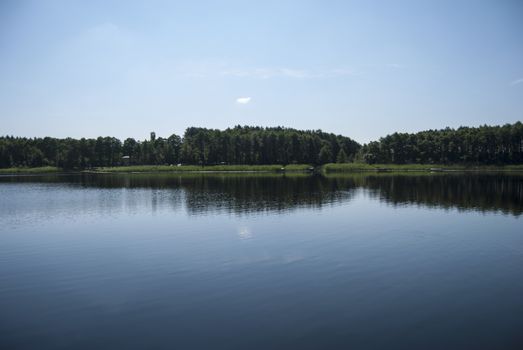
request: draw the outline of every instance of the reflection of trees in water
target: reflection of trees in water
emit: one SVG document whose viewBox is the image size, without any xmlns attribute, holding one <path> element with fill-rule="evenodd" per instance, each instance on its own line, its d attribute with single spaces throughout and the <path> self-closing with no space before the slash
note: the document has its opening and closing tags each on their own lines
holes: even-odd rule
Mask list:
<svg viewBox="0 0 523 350">
<path fill-rule="evenodd" d="M 84 175 L 5 178 L 0 178 L 0 182 L 36 182 L 55 183 L 61 186 L 70 186 L 75 188 L 126 189 L 146 189 L 153 190 L 151 195 L 134 195 L 122 193 L 121 197 L 127 207 L 132 207 L 135 211 L 138 199 L 149 200 L 154 211 L 158 206 L 180 208 L 183 203 L 190 214 L 204 214 L 218 211 L 234 213 L 279 212 L 302 208 L 320 208 L 325 205 L 349 200 L 354 194 L 355 185 L 353 179 L 344 179 L 340 181 L 333 181 L 321 176 L 298 175 L 286 176 L 279 174 L 168 174 L 82 174 Z"/>
<path fill-rule="evenodd" d="M 367 176 L 362 178 L 360 185 L 371 190 L 370 192 L 374 197 L 378 197 L 382 200 L 395 205 L 402 204 L 419 204 L 431 207 L 456 208 L 464 210 L 497 211 L 507 214 L 520 215 L 523 211 L 523 176 L 519 175 L 479 174 L 445 174 L 447 175 L 415 176 L 388 175 L 384 176 Z"/>
<path fill-rule="evenodd" d="M 350 200 L 355 192 L 346 190 L 355 188 L 354 184 L 344 186 L 338 182 L 318 176 L 272 176 L 266 177 L 260 176 L 250 177 L 238 176 L 208 177 L 204 176 L 194 180 L 185 182 L 183 186 L 186 194 L 186 207 L 190 213 L 202 213 L 217 210 L 238 213 L 273 211 L 284 211 L 302 207 L 311 208 L 318 208 L 331 203 Z M 352 182 L 348 180 L 343 183 Z"/>
<path fill-rule="evenodd" d="M 523 174 L 437 174 L 433 175 L 353 174 L 327 176 L 311 175 L 295 175 L 287 176 L 275 174 L 197 174 L 189 175 L 157 174 L 90 174 L 64 177 L 51 176 L 37 177 L 0 178 L 0 182 L 41 182 L 67 184 L 77 187 L 102 188 L 159 189 L 160 194 L 153 196 L 153 207 L 159 204 L 179 208 L 183 202 L 189 213 L 196 214 L 210 213 L 218 211 L 235 213 L 278 212 L 301 208 L 320 208 L 326 205 L 352 200 L 357 188 L 367 189 L 371 196 L 392 204 L 418 204 L 431 207 L 486 211 L 497 211 L 507 214 L 520 215 L 523 211 Z"/>
</svg>

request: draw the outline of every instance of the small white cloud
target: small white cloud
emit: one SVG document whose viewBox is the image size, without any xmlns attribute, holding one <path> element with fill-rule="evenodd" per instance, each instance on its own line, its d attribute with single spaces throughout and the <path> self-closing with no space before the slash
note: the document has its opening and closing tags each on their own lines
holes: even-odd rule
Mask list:
<svg viewBox="0 0 523 350">
<path fill-rule="evenodd" d="M 523 83 L 523 78 L 522 78 L 512 81 L 510 85 L 513 86 Z"/>
<path fill-rule="evenodd" d="M 251 97 L 239 97 L 241 98 L 237 98 L 236 101 L 239 104 L 247 104 L 251 101 Z"/>
</svg>

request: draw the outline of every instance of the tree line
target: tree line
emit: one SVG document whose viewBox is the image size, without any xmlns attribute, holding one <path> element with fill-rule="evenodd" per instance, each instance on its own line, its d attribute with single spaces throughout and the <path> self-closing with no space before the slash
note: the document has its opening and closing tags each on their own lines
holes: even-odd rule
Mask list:
<svg viewBox="0 0 523 350">
<path fill-rule="evenodd" d="M 523 164 L 523 123 L 517 122 L 500 126 L 461 127 L 456 129 L 429 130 L 416 133 L 394 133 L 362 146 L 350 138 L 317 130 L 299 130 L 281 127 L 266 128 L 262 127 L 239 126 L 222 130 L 194 127 L 187 128 L 182 138 L 174 134 L 166 138 L 158 137 L 152 132 L 149 139 L 141 141 L 129 138 L 122 141 L 113 137 L 99 137 L 95 139 L 51 138 L 31 138 L 7 136 L 0 137 L 0 168 L 21 167 L 55 166 L 67 169 L 80 169 L 127 164 L 134 165 L 190 164 L 197 165 L 234 164 L 280 164 L 284 165 L 296 163 L 319 165 L 332 162 L 342 163 L 356 161 L 371 163 L 398 164 L 416 163 L 437 164 Z"/>
<path fill-rule="evenodd" d="M 495 164 L 518 164 L 523 163 L 523 125 L 520 121 L 515 123 L 498 126 L 462 127 L 456 129 L 448 128 L 440 130 L 429 130 L 416 133 L 395 133 L 384 137 L 377 141 L 368 143 L 361 148 L 357 158 L 368 163 L 401 164 Z"/>
<path fill-rule="evenodd" d="M 61 139 L 49 137 L 39 138 L 31 138 L 7 136 L 0 138 L 0 168 L 54 166 L 69 169 L 80 169 L 127 164 L 134 165 L 190 164 L 203 165 L 226 164 L 291 164 L 295 163 L 320 164 L 338 161 L 343 162 L 352 161 L 361 146 L 350 138 L 325 132 L 308 130 L 304 131 L 281 127 L 272 128 L 237 126 L 225 130 L 191 127 L 185 131 L 183 138 L 174 134 L 167 138 L 157 137 L 153 131 L 149 139 L 141 141 L 129 138 L 122 141 L 113 137 L 99 137 L 95 139 L 77 139 L 69 138 Z"/>
</svg>

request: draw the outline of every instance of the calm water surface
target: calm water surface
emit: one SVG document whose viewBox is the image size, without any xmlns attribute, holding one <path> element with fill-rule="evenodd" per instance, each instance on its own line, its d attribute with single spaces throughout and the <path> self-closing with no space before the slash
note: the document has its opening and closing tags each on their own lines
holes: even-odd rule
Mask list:
<svg viewBox="0 0 523 350">
<path fill-rule="evenodd" d="M 85 175 L 0 177 L 0 349 L 450 349 L 523 349 L 523 175 L 488 175 L 346 175 L 342 176 L 222 175 Z"/>
</svg>

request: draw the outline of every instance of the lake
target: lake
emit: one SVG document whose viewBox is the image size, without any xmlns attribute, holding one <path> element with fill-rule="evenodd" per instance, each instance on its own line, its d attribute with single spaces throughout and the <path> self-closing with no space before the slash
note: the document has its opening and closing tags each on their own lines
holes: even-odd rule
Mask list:
<svg viewBox="0 0 523 350">
<path fill-rule="evenodd" d="M 339 175 L 223 174 L 85 174 L 0 177 L 0 349 L 448 349 L 523 349 L 523 174 L 378 174 Z"/>
</svg>

